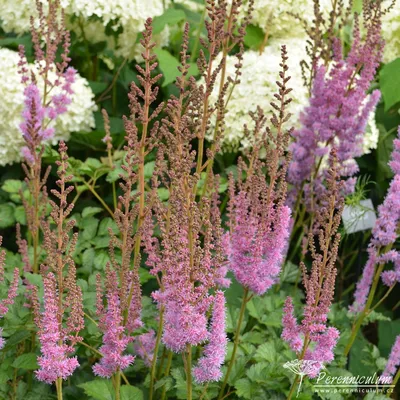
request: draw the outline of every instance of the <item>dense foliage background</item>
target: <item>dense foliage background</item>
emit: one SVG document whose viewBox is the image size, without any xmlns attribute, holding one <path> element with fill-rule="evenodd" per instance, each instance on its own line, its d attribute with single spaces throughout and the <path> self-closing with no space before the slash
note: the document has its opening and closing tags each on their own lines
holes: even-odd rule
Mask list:
<svg viewBox="0 0 400 400">
<path fill-rule="evenodd" d="M 59 158 L 56 143 L 59 138 L 67 139 L 70 168 L 75 189 L 70 199 L 75 205 L 72 216 L 77 222 L 79 237 L 73 257 L 77 267 L 77 283 L 82 288 L 86 327 L 81 335 L 88 346 L 78 345 L 76 351 L 81 368 L 64 383 L 64 399 L 115 399 L 112 381 L 94 377 L 91 367 L 99 355 L 91 350 L 100 348 L 103 336 L 93 322 L 96 302 L 96 273 L 103 273 L 109 260 L 109 230 L 119 233 L 113 218 L 114 190 L 122 170 L 126 131 L 121 117 L 130 114 L 128 93 L 132 81 L 139 85 L 137 63 L 143 66 L 139 33 L 147 17 L 154 17 L 152 24 L 158 65 L 154 73 L 162 73 L 157 103 L 179 94 L 175 81 L 178 70 L 184 24 L 189 22 L 189 75 L 201 79 L 196 63 L 201 48 L 200 40 L 208 35 L 203 21 L 207 19 L 203 0 L 155 1 L 124 1 L 90 1 L 85 9 L 78 1 L 66 2 L 67 26 L 71 31 L 71 64 L 81 76 L 71 107 L 57 127 L 55 141 L 47 145 L 43 157 L 44 170 L 49 164 L 53 166 L 47 183 L 48 191 L 56 187 L 57 174 L 53 163 Z M 288 110 L 293 113 L 291 124 L 298 128 L 298 115 L 307 104 L 308 90 L 303 86 L 300 61 L 306 58 L 305 47 L 307 38 L 302 22 L 293 15 L 297 13 L 310 23 L 314 17 L 312 1 L 276 1 L 258 0 L 245 37 L 242 75 L 227 109 L 225 135 L 220 151 L 215 157 L 214 172 L 220 175 L 220 207 L 224 224 L 227 219 L 228 175 L 235 172 L 238 158 L 250 146 L 243 134 L 242 125 L 251 121 L 247 114 L 260 105 L 268 115 L 278 76 L 281 44 L 287 44 L 293 100 Z M 254 296 L 247 302 L 236 361 L 228 381 L 231 390 L 228 398 L 249 399 L 285 399 L 294 376 L 282 365 L 296 356 L 281 339 L 283 305 L 288 294 L 294 297 L 296 310 L 304 301 L 298 265 L 301 255 L 301 237 L 293 239 L 279 283 L 262 296 Z M 23 236 L 29 235 L 21 196 L 29 196 L 20 162 L 22 141 L 18 126 L 23 105 L 18 76 L 10 60 L 16 60 L 18 45 L 24 44 L 28 61 L 33 63 L 34 55 L 28 17 L 34 8 L 34 2 L 29 0 L 18 2 L 0 0 L 0 220 L 0 226 L 6 257 L 6 280 L 11 281 L 13 267 L 22 268 L 23 262 L 18 251 L 15 223 L 20 223 Z M 341 356 L 350 334 L 352 319 L 347 310 L 367 258 L 366 252 L 371 232 L 367 230 L 349 234 L 341 226 L 342 238 L 338 256 L 335 300 L 329 315 L 330 324 L 342 332 L 335 352 L 336 358 L 327 368 L 330 373 L 338 375 L 369 375 L 383 370 L 396 336 L 400 334 L 400 300 L 397 287 L 372 314 L 358 335 L 347 360 Z M 356 160 L 360 168 L 356 191 L 345 199 L 347 205 L 357 205 L 361 199 L 371 198 L 375 208 L 383 201 L 393 174 L 388 165 L 400 122 L 400 5 L 396 4 L 383 21 L 383 36 L 389 42 L 371 90 L 380 89 L 382 96 L 368 126 L 371 144 L 365 154 Z M 28 348 L 32 332 L 36 329 L 21 288 L 15 303 L 1 321 L 6 344 L 0 353 L 0 399 L 55 399 L 55 387 L 36 381 L 32 371 L 37 369 L 37 348 Z M 180 354 L 174 354 L 170 374 L 160 375 L 156 383 L 157 400 L 164 390 L 169 399 L 187 399 L 184 365 Z M 150 369 L 139 356 L 135 361 L 124 373 L 130 384 L 122 386 L 120 399 L 147 399 Z M 142 319 L 147 329 L 157 330 L 157 310 L 149 295 L 158 287 L 156 278 L 150 274 L 143 259 L 139 270 L 143 296 Z M 243 287 L 234 280 L 225 292 L 227 305 L 228 359 L 233 347 L 233 333 L 239 316 Z M 115 168 L 111 168 L 103 139 L 106 134 L 101 109 L 107 110 L 114 150 L 113 161 Z M 209 383 L 206 394 L 203 385 L 194 384 L 193 398 L 217 398 L 219 384 Z M 306 379 L 298 399 L 309 399 L 316 396 L 312 380 Z M 352 39 L 351 22 L 339 32 L 346 46 L 350 47 Z M 149 180 L 156 164 L 155 154 L 146 158 L 145 175 Z M 43 293 L 42 278 L 34 273 L 25 277 Z M 318 395 L 328 399 L 361 398 L 361 395 L 331 394 Z M 158 194 L 162 200 L 168 201 L 168 192 L 160 187 Z M 160 349 L 159 358 L 167 363 L 166 349 Z M 353 2 L 352 10 L 361 12 L 361 2 Z M 7 285 L 1 285 L 0 298 L 6 297 Z M 326 5 L 321 1 L 321 10 L 327 10 L 331 4 L 329 0 Z M 233 58 L 227 66 L 233 70 L 235 62 Z M 375 394 L 369 394 L 366 399 L 381 398 Z M 382 296 L 385 290 L 383 285 L 378 290 Z"/>
</svg>

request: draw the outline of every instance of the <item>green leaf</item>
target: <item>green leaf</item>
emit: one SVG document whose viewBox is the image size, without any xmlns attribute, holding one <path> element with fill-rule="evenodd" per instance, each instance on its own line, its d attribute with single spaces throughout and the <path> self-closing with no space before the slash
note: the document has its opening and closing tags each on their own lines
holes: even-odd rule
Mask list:
<svg viewBox="0 0 400 400">
<path fill-rule="evenodd" d="M 116 234 L 118 233 L 118 229 L 116 224 L 112 218 L 108 217 L 101 220 L 98 231 L 98 235 L 102 236 L 107 235 L 107 237 L 109 233 L 109 229 L 110 227 L 112 231 L 115 235 Z"/>
<path fill-rule="evenodd" d="M 103 211 L 103 208 L 99 207 L 86 207 L 82 212 L 82 218 L 89 217 L 96 215 L 98 213 Z"/>
<path fill-rule="evenodd" d="M 92 248 L 90 248 L 85 250 L 82 256 L 82 266 L 90 271 L 92 271 L 91 270 L 93 266 L 95 255 L 95 250 Z"/>
<path fill-rule="evenodd" d="M 112 383 L 110 380 L 97 379 L 97 380 L 90 381 L 77 386 L 80 387 L 85 391 L 85 394 L 97 400 L 114 400 L 114 391 Z"/>
<path fill-rule="evenodd" d="M 184 11 L 176 9 L 170 8 L 169 8 L 160 16 L 158 16 L 154 18 L 152 23 L 153 29 L 153 33 L 155 34 L 159 33 L 163 30 L 166 25 L 176 25 L 177 23 L 182 21 L 186 19 L 186 15 L 185 15 Z"/>
<path fill-rule="evenodd" d="M 14 210 L 14 206 L 10 204 L 0 204 L 0 228 L 6 228 L 14 225 L 15 221 Z"/>
<path fill-rule="evenodd" d="M 255 360 L 259 362 L 262 361 L 275 362 L 276 360 L 276 351 L 274 342 L 268 342 L 259 346 L 256 352 L 255 356 Z"/>
<path fill-rule="evenodd" d="M 89 85 L 91 89 L 94 94 L 98 94 L 104 91 L 107 87 L 108 86 L 106 82 L 90 81 L 88 81 Z"/>
<path fill-rule="evenodd" d="M 26 225 L 26 215 L 25 210 L 23 206 L 17 206 L 14 211 L 14 215 L 16 222 L 20 223 L 22 225 Z"/>
<path fill-rule="evenodd" d="M 155 277 L 149 273 L 147 269 L 143 268 L 139 268 L 139 271 L 140 283 L 143 284 L 147 282 L 152 279 L 155 279 Z"/>
<path fill-rule="evenodd" d="M 159 66 L 163 74 L 164 80 L 162 86 L 166 86 L 171 83 L 175 81 L 177 76 L 181 73 L 177 70 L 180 63 L 177 59 L 166 50 L 164 49 L 155 49 L 154 51 L 157 57 L 159 64 Z M 198 75 L 198 70 L 196 64 L 191 63 L 189 68 L 188 75 Z"/>
<path fill-rule="evenodd" d="M 253 387 L 257 385 L 256 384 L 249 381 L 249 380 L 245 378 L 239 380 L 235 383 L 236 393 L 239 397 L 244 397 L 242 398 L 251 400 L 253 397 L 254 392 L 255 394 L 255 388 Z"/>
<path fill-rule="evenodd" d="M 121 400 L 143 400 L 143 393 L 140 389 L 133 386 L 123 385 L 120 390 Z"/>
<path fill-rule="evenodd" d="M 95 218 L 91 217 L 87 218 L 86 218 L 81 221 L 80 226 L 83 227 L 83 231 L 81 235 L 82 239 L 86 240 L 90 240 L 94 238 L 96 234 L 99 221 Z"/>
<path fill-rule="evenodd" d="M 26 353 L 28 354 L 23 354 L 15 359 L 11 367 L 18 368 L 29 370 L 34 370 L 38 368 L 39 367 L 37 363 L 37 355 L 34 353 Z"/>
<path fill-rule="evenodd" d="M 389 110 L 391 107 L 400 102 L 400 74 L 398 73 L 400 69 L 400 58 L 398 58 L 383 67 L 380 72 L 380 87 L 384 101 L 385 105 L 385 111 Z"/>
<path fill-rule="evenodd" d="M 246 34 L 244 38 L 245 45 L 251 48 L 260 48 L 263 42 L 265 34 L 263 30 L 259 27 L 254 25 L 249 25 L 246 29 Z"/>
<path fill-rule="evenodd" d="M 2 186 L 2 190 L 3 190 L 8 193 L 19 193 L 19 192 L 22 188 L 22 181 L 18 180 L 11 179 L 7 179 Z"/>
</svg>

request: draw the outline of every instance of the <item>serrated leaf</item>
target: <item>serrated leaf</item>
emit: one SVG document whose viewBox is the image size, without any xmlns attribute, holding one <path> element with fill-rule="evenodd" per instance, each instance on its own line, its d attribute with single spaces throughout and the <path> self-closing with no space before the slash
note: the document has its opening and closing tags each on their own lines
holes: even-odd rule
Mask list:
<svg viewBox="0 0 400 400">
<path fill-rule="evenodd" d="M 18 368 L 29 370 L 34 370 L 38 368 L 39 367 L 37 363 L 37 355 L 33 353 L 26 353 L 28 354 L 23 354 L 16 358 L 13 363 L 11 367 Z"/>
<path fill-rule="evenodd" d="M 103 211 L 104 210 L 100 207 L 93 207 L 89 206 L 91 207 L 85 207 L 83 211 L 82 212 L 82 218 L 89 217 L 96 215 L 98 213 Z"/>
<path fill-rule="evenodd" d="M 108 236 L 109 234 L 109 230 L 111 227 L 112 232 L 115 234 L 119 233 L 118 232 L 118 229 L 116 224 L 113 219 L 109 218 L 111 217 L 107 217 L 103 219 L 102 219 L 100 223 L 98 231 L 98 235 L 103 236 Z"/>
<path fill-rule="evenodd" d="M 18 180 L 11 179 L 7 179 L 3 184 L 2 186 L 2 190 L 8 193 L 19 193 L 19 192 L 22 188 L 22 181 Z"/>
<path fill-rule="evenodd" d="M 78 385 L 80 387 L 85 391 L 85 394 L 97 400 L 114 400 L 114 389 L 110 380 L 100 379 L 95 380 L 91 381 Z"/>
<path fill-rule="evenodd" d="M 255 356 L 255 360 L 259 362 L 261 361 L 276 362 L 276 352 L 275 343 L 273 342 L 268 342 L 259 346 L 256 352 Z"/>
<path fill-rule="evenodd" d="M 121 400 L 143 400 L 144 396 L 143 397 L 143 392 L 138 388 L 133 386 L 123 385 L 120 390 L 120 394 Z"/>
<path fill-rule="evenodd" d="M 237 381 L 234 386 L 235 386 L 236 390 L 236 394 L 240 397 L 251 400 L 253 397 L 254 389 L 254 385 L 256 385 L 248 380 L 249 379 L 244 378 Z"/>
</svg>

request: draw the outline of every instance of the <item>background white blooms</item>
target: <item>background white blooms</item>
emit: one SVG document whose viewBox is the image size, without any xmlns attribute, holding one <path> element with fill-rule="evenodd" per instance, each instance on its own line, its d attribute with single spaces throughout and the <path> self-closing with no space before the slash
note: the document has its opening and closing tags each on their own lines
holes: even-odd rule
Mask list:
<svg viewBox="0 0 400 400">
<path fill-rule="evenodd" d="M 19 126 L 22 120 L 21 115 L 23 109 L 24 95 L 23 96 L 24 86 L 21 82 L 21 77 L 18 73 L 18 66 L 19 56 L 17 52 L 7 49 L 0 48 L 0 95 L 2 100 L 0 102 L 0 165 L 4 166 L 21 160 L 21 149 L 24 145 L 24 141 Z M 76 74 L 75 81 L 71 88 L 73 89 L 72 102 L 68 106 L 67 112 L 59 116 L 55 122 L 55 134 L 53 142 L 56 142 L 61 139 L 68 140 L 71 132 L 78 131 L 89 131 L 95 124 L 93 113 L 97 108 L 94 102 L 94 95 L 89 86 L 87 80 Z M 37 73 L 39 90 L 43 88 L 43 82 Z M 31 65 L 32 70 L 36 67 Z"/>
<path fill-rule="evenodd" d="M 108 46 L 116 50 L 118 55 L 125 57 L 132 58 L 136 55 L 134 51 L 137 40 L 137 36 L 143 29 L 146 18 L 160 16 L 169 4 L 169 0 L 85 0 L 61 0 L 60 2 L 66 13 L 68 28 L 76 32 L 79 38 L 82 34 L 82 28 L 87 40 L 94 43 L 106 40 Z M 35 0 L 20 0 L 16 1 L 0 0 L 0 24 L 4 31 L 20 34 L 30 31 L 30 15 L 37 15 Z M 113 31 L 123 28 L 116 41 L 106 36 L 105 31 L 107 24 Z M 166 43 L 165 32 L 160 40 L 160 44 Z M 46 9 L 47 1 L 41 0 Z"/>
<path fill-rule="evenodd" d="M 300 62 L 307 57 L 305 50 L 304 40 L 294 38 L 281 40 L 271 41 L 265 48 L 262 54 L 257 51 L 246 51 L 243 56 L 243 67 L 241 71 L 240 84 L 235 87 L 229 101 L 225 118 L 225 130 L 222 145 L 223 151 L 232 151 L 247 148 L 250 144 L 244 136 L 243 124 L 247 124 L 250 130 L 254 124 L 248 112 L 255 112 L 259 105 L 269 118 L 272 110 L 270 103 L 273 99 L 273 95 L 277 90 L 276 82 L 279 78 L 281 55 L 281 45 L 286 45 L 289 58 L 287 62 L 289 69 L 288 73 L 291 78 L 287 86 L 294 89 L 289 96 L 293 99 L 288 109 L 293 115 L 290 121 L 293 125 L 300 112 L 307 104 L 308 92 L 303 83 Z M 235 72 L 236 57 L 227 57 L 227 75 L 233 76 Z M 211 97 L 213 102 L 217 100 L 218 85 L 216 85 Z"/>
<path fill-rule="evenodd" d="M 383 58 L 384 62 L 388 63 L 399 57 L 400 57 L 400 4 L 397 2 L 392 10 L 383 17 L 383 36 L 385 40 L 385 46 Z"/>
</svg>

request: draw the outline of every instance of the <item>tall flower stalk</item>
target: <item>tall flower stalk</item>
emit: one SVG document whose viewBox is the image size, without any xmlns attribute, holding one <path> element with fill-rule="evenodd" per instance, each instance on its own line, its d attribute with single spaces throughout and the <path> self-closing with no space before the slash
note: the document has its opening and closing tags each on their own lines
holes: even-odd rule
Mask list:
<svg viewBox="0 0 400 400">
<path fill-rule="evenodd" d="M 76 357 L 68 357 L 74 350 L 74 346 L 83 340 L 78 334 L 84 327 L 82 290 L 76 283 L 76 268 L 72 255 L 75 249 L 78 237 L 77 233 L 71 234 L 76 221 L 68 219 L 74 207 L 74 203 L 68 203 L 67 197 L 75 187 L 67 185 L 73 178 L 67 173 L 68 165 L 67 146 L 61 141 L 59 147 L 60 160 L 55 163 L 59 166 L 57 173 L 59 178 L 56 182 L 59 189 L 54 189 L 50 191 L 58 200 L 58 205 L 54 200 L 49 200 L 52 209 L 50 215 L 52 222 L 43 220 L 42 225 L 44 236 L 44 248 L 46 252 L 46 262 L 40 266 L 45 289 L 44 304 L 44 310 L 40 312 L 38 299 L 34 303 L 35 321 L 39 329 L 38 334 L 40 345 L 41 355 L 38 359 L 39 369 L 35 374 L 38 379 L 50 384 L 55 382 L 56 386 L 58 399 L 62 399 L 62 380 L 70 376 L 79 365 Z"/>
<path fill-rule="evenodd" d="M 29 69 L 23 45 L 19 46 L 20 58 L 19 67 L 22 81 L 26 86 L 24 91 L 25 105 L 22 115 L 23 121 L 20 126 L 26 146 L 21 150 L 25 161 L 22 165 L 26 176 L 25 180 L 30 194 L 29 201 L 21 195 L 25 211 L 33 249 L 32 273 L 38 273 L 40 260 L 40 220 L 45 214 L 45 207 L 47 203 L 47 195 L 45 187 L 50 170 L 50 165 L 43 174 L 42 159 L 44 148 L 44 143 L 54 136 L 54 129 L 50 125 L 59 115 L 65 113 L 71 100 L 72 90 L 76 71 L 69 66 L 70 33 L 66 30 L 64 12 L 61 8 L 59 0 L 48 0 L 47 14 L 43 10 L 43 2 L 36 1 L 36 10 L 38 14 L 38 22 L 31 16 L 31 31 L 34 50 L 35 66 Z M 61 49 L 60 61 L 57 61 L 57 52 Z M 43 83 L 43 87 L 39 86 L 39 82 Z"/>
<path fill-rule="evenodd" d="M 15 267 L 13 275 L 13 279 L 10 283 L 8 291 L 7 298 L 0 301 L 0 318 L 4 317 L 8 311 L 9 307 L 13 304 L 16 297 L 19 285 L 19 269 Z M 5 262 L 6 254 L 5 250 L 0 250 L 0 284 L 4 283 L 5 277 L 4 278 L 5 268 Z M 2 336 L 3 331 L 0 327 L 0 351 L 4 347 L 5 341 Z M 3 239 L 0 235 L 0 247 Z"/>
<path fill-rule="evenodd" d="M 378 218 L 372 232 L 372 236 L 368 250 L 369 256 L 361 278 L 356 287 L 354 304 L 349 308 L 356 316 L 349 341 L 345 349 L 345 357 L 349 354 L 358 332 L 366 318 L 387 296 L 393 289 L 396 283 L 400 281 L 400 253 L 396 250 L 391 250 L 399 235 L 398 233 L 400 221 L 400 207 L 399 203 L 400 193 L 400 139 L 395 139 L 391 162 L 389 164 L 395 175 L 392 180 L 387 194 L 383 202 L 378 209 Z M 386 294 L 374 305 L 373 305 L 380 280 L 389 288 Z M 383 271 L 387 262 L 394 262 L 394 270 Z M 398 131 L 400 133 L 400 127 Z"/>
<path fill-rule="evenodd" d="M 291 115 L 285 110 L 291 101 L 289 94 L 291 90 L 287 85 L 290 79 L 286 62 L 288 58 L 285 46 L 281 50 L 282 61 L 280 65 L 281 69 L 277 83 L 279 92 L 275 94 L 276 102 L 271 102 L 274 112 L 270 120 L 271 128 L 266 125 L 268 121 L 260 108 L 252 117 L 255 124 L 254 131 L 248 132 L 245 126 L 246 132 L 253 145 L 245 160 L 239 160 L 237 183 L 230 179 L 229 230 L 224 239 L 228 262 L 228 267 L 234 274 L 238 282 L 243 285 L 244 289 L 243 299 L 235 334 L 233 351 L 223 383 L 220 390 L 219 399 L 223 398 L 225 388 L 235 361 L 246 304 L 253 294 L 262 295 L 276 282 L 281 268 L 289 234 L 290 210 L 285 204 L 286 196 L 286 175 L 287 167 L 290 156 L 286 151 L 291 131 L 286 129 L 285 125 Z M 262 150 L 266 150 L 265 161 L 261 155 Z M 266 168 L 268 178 L 264 176 Z M 246 177 L 244 181 L 242 175 Z"/>
<path fill-rule="evenodd" d="M 335 266 L 340 239 L 340 235 L 337 231 L 340 224 L 343 207 L 342 189 L 337 167 L 336 152 L 332 150 L 330 158 L 331 167 L 328 171 L 326 183 L 327 190 L 319 205 L 320 212 L 316 216 L 315 224 L 308 236 L 308 243 L 312 258 L 311 272 L 308 272 L 304 263 L 301 264 L 303 275 L 303 282 L 306 293 L 306 304 L 304 308 L 304 316 L 299 326 L 294 315 L 292 299 L 288 297 L 285 304 L 282 337 L 297 354 L 298 360 L 308 360 L 313 363 L 312 368 L 308 368 L 307 374 L 311 377 L 315 377 L 319 372 L 325 363 L 330 363 L 334 358 L 333 350 L 339 337 L 339 332 L 336 328 L 327 326 L 328 313 L 333 299 L 337 270 Z M 295 379 L 288 396 L 288 400 L 292 398 L 298 379 Z M 318 238 L 318 243 L 315 242 L 314 233 Z"/>
<path fill-rule="evenodd" d="M 304 232 L 304 226 L 312 227 L 317 200 L 323 195 L 328 154 L 334 146 L 337 150 L 337 155 L 340 165 L 339 174 L 346 180 L 345 193 L 352 193 L 356 181 L 355 174 L 359 171 L 355 158 L 363 154 L 363 140 L 369 115 L 374 109 L 380 97 L 380 92 L 376 90 L 369 95 L 368 91 L 373 80 L 382 57 L 383 41 L 381 35 L 381 20 L 383 13 L 381 2 L 364 0 L 363 22 L 366 38 L 361 37 L 359 18 L 356 14 L 351 47 L 347 55 L 343 55 L 343 44 L 339 38 L 335 37 L 332 23 L 328 37 L 329 47 L 324 41 L 320 26 L 310 31 L 315 36 L 312 52 L 312 63 L 310 67 L 312 72 L 310 102 L 300 117 L 301 127 L 293 132 L 295 140 L 290 146 L 293 156 L 289 169 L 288 180 L 294 187 L 291 192 L 290 201 L 294 207 L 294 226 L 292 237 L 298 236 L 298 231 Z M 317 10 L 316 22 L 320 18 Z M 336 19 L 334 11 L 330 16 Z M 332 56 L 327 58 L 327 50 Z M 310 219 L 305 222 L 307 215 Z"/>
</svg>

